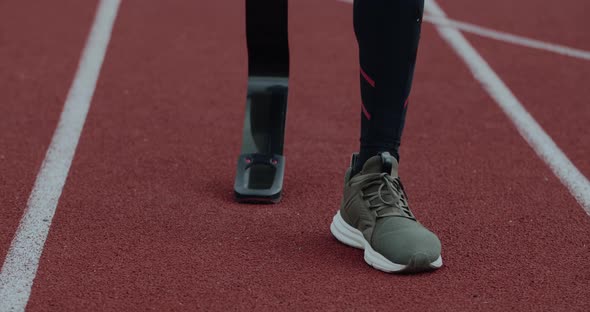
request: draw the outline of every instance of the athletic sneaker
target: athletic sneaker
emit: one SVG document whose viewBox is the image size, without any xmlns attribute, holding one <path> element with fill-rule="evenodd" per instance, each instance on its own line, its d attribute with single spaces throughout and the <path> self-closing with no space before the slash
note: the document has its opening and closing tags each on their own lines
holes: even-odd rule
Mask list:
<svg viewBox="0 0 590 312">
<path fill-rule="evenodd" d="M 367 263 L 377 269 L 386 272 L 417 272 L 437 269 L 442 266 L 441 249 L 441 244 L 438 237 L 418 222 L 408 206 L 407 198 L 398 174 L 398 161 L 392 156 L 386 152 L 367 160 L 360 173 L 350 177 L 357 155 L 353 155 L 351 167 L 347 171 L 345 178 L 344 195 L 340 209 L 334 217 L 330 228 L 333 235 L 342 243 L 357 248 L 364 249 L 364 258 Z"/>
</svg>

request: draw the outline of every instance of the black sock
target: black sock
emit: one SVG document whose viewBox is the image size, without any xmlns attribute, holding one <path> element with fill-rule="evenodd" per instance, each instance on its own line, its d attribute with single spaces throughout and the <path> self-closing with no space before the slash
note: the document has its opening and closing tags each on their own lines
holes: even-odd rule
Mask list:
<svg viewBox="0 0 590 312">
<path fill-rule="evenodd" d="M 366 160 L 380 152 L 388 151 L 399 160 L 399 149 L 413 76 L 419 39 L 424 4 L 424 0 L 354 0 L 354 28 L 359 48 L 360 64 L 360 81 L 362 102 L 360 152 L 354 171 L 358 173 Z"/>
</svg>

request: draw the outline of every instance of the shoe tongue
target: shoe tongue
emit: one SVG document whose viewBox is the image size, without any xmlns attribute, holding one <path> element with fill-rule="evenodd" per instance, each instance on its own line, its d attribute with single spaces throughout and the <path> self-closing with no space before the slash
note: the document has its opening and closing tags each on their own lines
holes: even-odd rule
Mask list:
<svg viewBox="0 0 590 312">
<path fill-rule="evenodd" d="M 365 163 L 361 172 L 361 174 L 374 173 L 387 173 L 394 178 L 398 178 L 398 163 L 396 158 L 387 153 L 381 153 L 383 154 L 369 158 Z M 376 184 L 370 184 L 365 191 L 369 194 L 376 192 L 380 192 L 380 198 L 373 198 L 370 202 L 371 205 L 378 205 L 384 202 L 392 202 L 398 200 L 398 198 L 394 197 L 390 190 L 386 188 L 381 189 L 384 185 Z M 399 215 L 404 213 L 399 211 L 399 208 L 392 206 L 392 208 L 381 212 L 391 215 Z"/>
<path fill-rule="evenodd" d="M 397 178 L 398 176 L 398 163 L 396 158 L 392 156 L 388 153 L 383 153 L 380 155 L 374 156 L 368 159 L 363 166 L 362 171 L 364 173 L 378 173 L 385 172 L 389 173 L 392 177 Z"/>
</svg>

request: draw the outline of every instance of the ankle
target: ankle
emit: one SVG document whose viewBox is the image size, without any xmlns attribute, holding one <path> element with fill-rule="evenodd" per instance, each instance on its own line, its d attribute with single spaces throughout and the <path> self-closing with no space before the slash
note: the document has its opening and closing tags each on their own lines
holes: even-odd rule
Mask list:
<svg viewBox="0 0 590 312">
<path fill-rule="evenodd" d="M 399 162 L 400 157 L 399 156 L 399 152 L 396 150 L 380 150 L 363 149 L 357 154 L 353 154 L 351 165 L 352 170 L 350 175 L 351 177 L 359 173 L 362 169 L 366 161 L 370 158 L 378 155 L 383 152 L 388 152 Z"/>
</svg>

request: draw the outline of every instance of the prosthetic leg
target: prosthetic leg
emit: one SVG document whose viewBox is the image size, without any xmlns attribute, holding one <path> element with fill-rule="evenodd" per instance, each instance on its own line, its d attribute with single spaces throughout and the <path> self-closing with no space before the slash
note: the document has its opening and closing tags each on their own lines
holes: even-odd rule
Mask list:
<svg viewBox="0 0 590 312">
<path fill-rule="evenodd" d="M 234 186 L 236 200 L 240 202 L 267 202 L 276 203 L 280 201 L 283 183 L 285 163 L 283 151 L 288 91 L 289 65 L 288 30 L 288 0 L 246 0 L 246 26 L 249 68 L 248 88 L 241 154 L 238 159 L 236 176 Z"/>
</svg>

